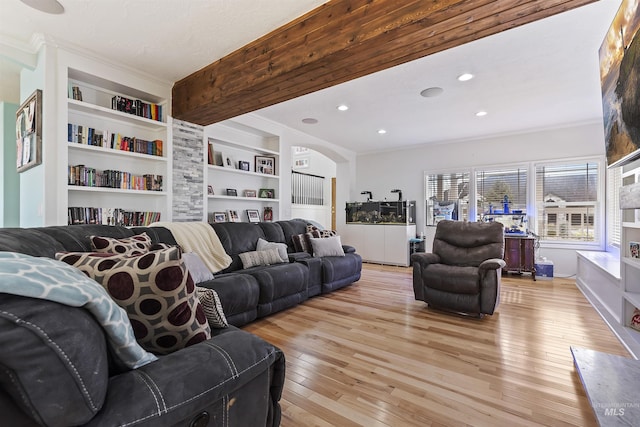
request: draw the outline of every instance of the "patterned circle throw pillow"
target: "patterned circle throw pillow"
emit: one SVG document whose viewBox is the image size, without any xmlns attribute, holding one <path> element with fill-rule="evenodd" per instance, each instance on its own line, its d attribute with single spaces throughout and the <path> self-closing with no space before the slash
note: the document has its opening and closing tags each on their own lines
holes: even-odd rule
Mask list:
<svg viewBox="0 0 640 427">
<path fill-rule="evenodd" d="M 138 342 L 144 349 L 157 354 L 167 354 L 187 346 L 209 339 L 211 332 L 206 316 L 195 292 L 195 285 L 181 259 L 181 252 L 179 248 L 174 247 L 169 249 L 153 251 L 135 257 L 126 257 L 118 254 L 71 252 L 56 254 L 56 258 L 76 267 L 103 286 L 116 303 L 126 310 Z"/>
<path fill-rule="evenodd" d="M 105 253 L 111 253 L 131 256 L 140 255 L 149 252 L 152 244 L 152 239 L 145 233 L 141 234 L 119 239 L 117 238 L 97 236 L 89 236 L 92 247 L 96 252 Z"/>
</svg>

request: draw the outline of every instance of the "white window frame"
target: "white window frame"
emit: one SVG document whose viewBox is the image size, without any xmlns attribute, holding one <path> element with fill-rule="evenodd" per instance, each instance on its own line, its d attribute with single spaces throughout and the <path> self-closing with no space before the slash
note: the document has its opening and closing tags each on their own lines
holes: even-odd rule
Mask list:
<svg viewBox="0 0 640 427">
<path fill-rule="evenodd" d="M 606 169 L 606 228 L 607 230 L 606 245 L 608 252 L 619 252 L 621 235 L 621 212 L 619 206 L 619 194 L 623 176 L 622 167 L 615 167 Z M 616 240 L 613 236 L 617 236 Z"/>
<path fill-rule="evenodd" d="M 530 203 L 533 208 L 531 217 L 536 219 L 529 223 L 531 230 L 538 235 L 538 222 L 537 220 L 538 208 L 536 200 L 535 186 L 537 177 L 535 176 L 537 168 L 543 166 L 558 166 L 582 163 L 596 163 L 598 167 L 597 198 L 594 204 L 594 231 L 597 237 L 593 242 L 586 242 L 574 240 L 545 240 L 542 236 L 539 238 L 540 248 L 547 248 L 569 249 L 584 250 L 604 250 L 606 242 L 605 225 L 606 220 L 605 213 L 605 205 L 604 201 L 606 196 L 605 189 L 606 164 L 603 156 L 592 156 L 588 157 L 566 158 L 561 160 L 543 161 L 531 162 L 531 172 L 534 177 L 529 184 L 531 185 L 529 193 Z M 583 206 L 586 204 L 579 201 L 579 205 Z"/>
<path fill-rule="evenodd" d="M 537 235 L 538 231 L 536 192 L 536 168 L 542 166 L 565 165 L 590 162 L 598 164 L 597 199 L 594 210 L 596 220 L 594 226 L 597 238 L 594 242 L 546 240 L 539 238 L 540 248 L 574 249 L 579 250 L 604 250 L 607 242 L 606 229 L 605 203 L 606 193 L 606 164 L 604 156 L 590 156 L 586 157 L 574 157 L 554 160 L 480 165 L 469 167 L 449 168 L 424 171 L 423 178 L 423 213 L 426 222 L 426 211 L 427 177 L 434 174 L 469 173 L 470 178 L 469 201 L 469 221 L 477 221 L 477 202 L 476 175 L 479 171 L 522 168 L 527 169 L 527 204 L 526 208 L 529 230 Z"/>
</svg>

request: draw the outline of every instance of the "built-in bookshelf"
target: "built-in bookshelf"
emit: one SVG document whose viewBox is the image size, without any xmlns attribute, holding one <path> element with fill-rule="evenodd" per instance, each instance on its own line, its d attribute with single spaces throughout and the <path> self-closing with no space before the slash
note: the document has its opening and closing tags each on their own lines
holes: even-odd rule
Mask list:
<svg viewBox="0 0 640 427">
<path fill-rule="evenodd" d="M 620 262 L 622 300 L 621 323 L 630 341 L 629 346 L 633 348 L 640 348 L 640 300 L 640 167 L 623 173 L 622 180 L 623 186 L 620 191 L 620 207 L 622 211 L 622 223 L 620 249 Z M 636 318 L 634 323 L 634 315 Z"/>
<path fill-rule="evenodd" d="M 159 219 L 170 220 L 169 195 L 171 174 L 170 163 L 168 159 L 169 137 L 167 122 L 167 99 L 105 78 L 69 68 L 68 72 L 67 115 L 67 198 L 66 207 L 69 224 L 76 224 L 85 222 L 130 225 L 143 225 Z"/>
<path fill-rule="evenodd" d="M 279 219 L 280 191 L 280 168 L 279 137 L 228 120 L 205 128 L 204 136 L 207 194 L 207 221 L 215 222 L 225 218 L 220 214 L 225 213 L 227 222 L 229 219 L 229 212 L 237 212 L 240 221 L 250 222 L 250 216 L 258 210 L 260 221 Z"/>
</svg>

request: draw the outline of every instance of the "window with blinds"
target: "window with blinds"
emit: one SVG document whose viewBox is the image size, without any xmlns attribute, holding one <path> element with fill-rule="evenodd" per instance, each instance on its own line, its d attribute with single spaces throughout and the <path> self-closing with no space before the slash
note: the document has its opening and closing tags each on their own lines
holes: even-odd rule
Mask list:
<svg viewBox="0 0 640 427">
<path fill-rule="evenodd" d="M 585 163 L 537 165 L 535 183 L 536 190 L 537 226 L 538 233 L 542 240 L 592 242 L 599 240 L 597 223 L 602 219 L 598 217 L 598 186 L 599 164 L 594 162 L 583 162 Z"/>
<path fill-rule="evenodd" d="M 517 209 L 526 212 L 527 200 L 527 170 L 525 167 L 517 168 L 510 168 L 487 170 L 477 170 L 475 176 L 476 181 L 477 219 L 479 222 L 482 218 L 482 214 L 491 213 L 504 212 L 506 201 L 510 213 Z"/>
<path fill-rule="evenodd" d="M 469 172 L 453 172 L 455 173 L 437 174 L 426 174 L 426 225 L 436 225 L 441 219 L 464 220 L 469 220 Z"/>
<path fill-rule="evenodd" d="M 621 213 L 619 205 L 619 192 L 622 185 L 622 167 L 615 167 L 607 170 L 606 179 L 606 203 L 607 245 L 619 247 L 621 238 Z"/>
<path fill-rule="evenodd" d="M 291 178 L 291 195 L 293 204 L 314 205 L 324 205 L 324 177 L 315 175 L 292 171 Z"/>
</svg>

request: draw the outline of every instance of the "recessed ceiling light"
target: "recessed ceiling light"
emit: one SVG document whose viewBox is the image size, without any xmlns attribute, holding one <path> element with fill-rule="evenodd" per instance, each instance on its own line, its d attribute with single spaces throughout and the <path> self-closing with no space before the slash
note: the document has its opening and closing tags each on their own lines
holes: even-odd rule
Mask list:
<svg viewBox="0 0 640 427">
<path fill-rule="evenodd" d="M 314 118 L 303 118 L 302 121 L 303 123 L 308 124 L 314 124 L 318 123 L 318 120 Z"/>
<path fill-rule="evenodd" d="M 474 78 L 474 75 L 469 73 L 466 73 L 459 75 L 457 79 L 460 81 L 468 81 Z"/>
<path fill-rule="evenodd" d="M 478 111 L 476 114 L 477 117 L 482 117 L 487 115 L 489 113 L 485 111 Z"/>
<path fill-rule="evenodd" d="M 378 132 L 378 134 L 386 134 L 387 131 L 384 129 L 380 129 L 376 132 Z"/>
<path fill-rule="evenodd" d="M 425 89 L 420 92 L 420 95 L 424 97 L 435 97 L 440 95 L 444 92 L 443 88 L 439 87 L 431 87 Z"/>
<path fill-rule="evenodd" d="M 64 7 L 56 0 L 19 0 L 23 3 L 35 9 L 46 13 L 53 14 L 62 14 L 64 11 Z"/>
<path fill-rule="evenodd" d="M 342 104 L 343 105 L 340 105 L 336 108 L 340 111 L 346 111 L 350 108 L 346 105 Z"/>
</svg>

